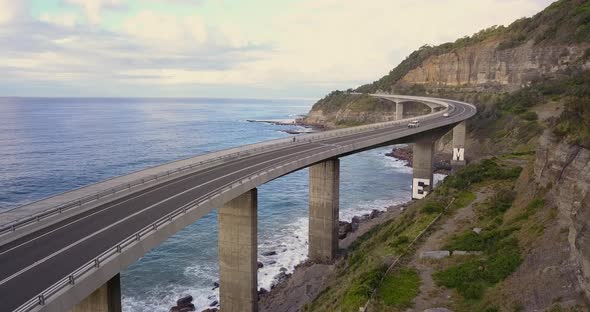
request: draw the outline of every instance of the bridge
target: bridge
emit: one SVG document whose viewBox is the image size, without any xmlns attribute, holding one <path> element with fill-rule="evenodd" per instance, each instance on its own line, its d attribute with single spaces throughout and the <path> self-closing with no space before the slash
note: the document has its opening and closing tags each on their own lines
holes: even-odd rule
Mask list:
<svg viewBox="0 0 590 312">
<path fill-rule="evenodd" d="M 465 121 L 475 115 L 477 109 L 471 104 L 443 99 L 379 94 L 373 95 L 395 102 L 399 113 L 398 120 L 350 128 L 301 135 L 233 148 L 177 161 L 107 180 L 0 213 L 0 311 L 121 311 L 121 299 L 119 273 L 166 239 L 218 207 L 219 236 L 220 302 L 222 312 L 257 311 L 257 186 L 309 166 L 309 259 L 325 263 L 333 261 L 338 248 L 339 186 L 339 157 L 379 147 L 402 143 L 413 143 L 413 173 L 412 198 L 422 198 L 432 191 L 434 142 L 448 132 L 453 131 L 453 166 L 465 165 Z M 408 128 L 409 119 L 403 119 L 403 105 L 408 102 L 420 102 L 434 108 L 430 114 L 412 118 L 422 122 L 419 128 Z"/>
</svg>

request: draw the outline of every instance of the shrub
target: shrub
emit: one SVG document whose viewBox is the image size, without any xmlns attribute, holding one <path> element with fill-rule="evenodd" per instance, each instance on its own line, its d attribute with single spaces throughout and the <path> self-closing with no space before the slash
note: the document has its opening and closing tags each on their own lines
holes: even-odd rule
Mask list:
<svg viewBox="0 0 590 312">
<path fill-rule="evenodd" d="M 443 204 L 435 200 L 429 199 L 424 205 L 422 208 L 422 212 L 429 214 L 442 212 L 444 208 Z"/>
<path fill-rule="evenodd" d="M 534 121 L 538 120 L 538 116 L 536 112 L 528 111 L 522 114 L 521 113 L 521 118 L 522 118 L 528 121 Z"/>
<path fill-rule="evenodd" d="M 410 306 L 413 300 L 419 294 L 420 279 L 418 274 L 414 269 L 408 268 L 402 268 L 392 274 L 388 274 L 384 279 L 382 284 L 380 286 L 378 292 L 381 299 L 385 305 L 392 306 L 399 308 L 406 308 Z"/>
</svg>

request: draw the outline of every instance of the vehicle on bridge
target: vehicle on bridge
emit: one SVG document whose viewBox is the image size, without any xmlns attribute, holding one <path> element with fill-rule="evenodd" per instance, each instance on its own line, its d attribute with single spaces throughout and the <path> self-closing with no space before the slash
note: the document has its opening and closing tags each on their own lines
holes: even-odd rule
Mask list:
<svg viewBox="0 0 590 312">
<path fill-rule="evenodd" d="M 420 126 L 420 122 L 418 120 L 414 120 L 412 121 L 408 124 L 408 128 L 416 128 Z"/>
</svg>

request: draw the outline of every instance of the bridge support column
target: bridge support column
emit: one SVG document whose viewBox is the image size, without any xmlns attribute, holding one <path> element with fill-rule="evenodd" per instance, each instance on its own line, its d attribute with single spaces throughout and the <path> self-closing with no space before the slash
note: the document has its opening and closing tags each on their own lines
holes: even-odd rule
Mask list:
<svg viewBox="0 0 590 312">
<path fill-rule="evenodd" d="M 82 301 L 72 308 L 71 312 L 122 312 L 121 302 L 120 274 L 117 274 L 106 283 L 96 290 Z"/>
<path fill-rule="evenodd" d="M 333 261 L 336 255 L 338 248 L 338 231 L 339 209 L 339 159 L 331 159 L 309 167 L 309 174 L 309 258 L 316 263 L 329 263 Z"/>
<path fill-rule="evenodd" d="M 403 119 L 403 115 L 404 109 L 403 103 L 396 102 L 396 118 L 394 119 L 398 120 Z"/>
<path fill-rule="evenodd" d="M 257 286 L 257 189 L 252 189 L 227 203 L 218 210 L 219 230 L 219 243 L 220 306 L 222 312 L 254 312 L 258 310 Z"/>
<path fill-rule="evenodd" d="M 419 199 L 423 198 L 433 190 L 433 168 L 434 144 L 436 140 L 431 137 L 424 137 L 416 141 L 413 145 L 413 172 L 412 195 L 412 199 Z"/>
<path fill-rule="evenodd" d="M 451 165 L 454 170 L 460 167 L 465 166 L 466 162 L 465 157 L 465 147 L 466 129 L 466 125 L 465 120 L 457 125 L 453 129 L 453 142 L 452 146 L 453 152 L 452 156 Z"/>
</svg>

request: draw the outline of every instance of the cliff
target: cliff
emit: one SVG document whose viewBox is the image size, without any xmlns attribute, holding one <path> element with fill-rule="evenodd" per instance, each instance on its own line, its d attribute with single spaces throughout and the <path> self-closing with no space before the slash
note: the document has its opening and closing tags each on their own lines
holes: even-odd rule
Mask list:
<svg viewBox="0 0 590 312">
<path fill-rule="evenodd" d="M 447 53 L 430 57 L 420 65 L 411 70 L 396 83 L 393 88 L 402 88 L 418 84 L 422 85 L 428 88 L 459 88 L 465 91 L 514 91 L 530 84 L 534 81 L 553 76 L 564 71 L 583 57 L 586 50 L 590 45 L 585 44 L 539 46 L 530 41 L 517 47 L 503 50 L 499 49 L 502 39 L 497 37 L 476 44 Z"/>
<path fill-rule="evenodd" d="M 436 46 L 425 45 L 412 53 L 385 76 L 371 83 L 363 85 L 351 91 L 362 93 L 372 93 L 379 92 L 405 94 L 432 94 L 463 98 L 471 96 L 475 93 L 489 94 L 484 98 L 480 95 L 472 99 L 476 105 L 482 106 L 497 94 L 515 91 L 541 81 L 554 79 L 569 74 L 572 69 L 581 70 L 590 70 L 590 3 L 585 0 L 562 0 L 554 3 L 544 10 L 532 17 L 519 19 L 508 26 L 493 26 L 468 37 Z M 370 113 L 366 111 L 350 115 L 350 105 L 355 106 L 358 95 L 348 92 L 334 91 L 316 103 L 309 113 L 308 123 L 345 126 L 376 122 L 391 118 L 393 108 L 384 104 Z M 323 107 L 325 103 L 330 103 L 330 114 Z"/>
<path fill-rule="evenodd" d="M 485 310 L 492 311 L 524 310 L 528 311 L 551 310 L 555 307 L 588 307 L 590 294 L 590 0 L 559 0 L 531 18 L 520 19 L 508 26 L 494 26 L 467 37 L 437 46 L 424 46 L 414 52 L 382 78 L 348 92 L 333 92 L 314 105 L 308 117 L 309 121 L 330 126 L 344 126 L 381 121 L 392 116 L 394 108 L 381 101 L 370 110 L 352 110 L 360 98 L 368 99 L 366 93 L 384 92 L 388 93 L 426 95 L 458 99 L 473 103 L 478 107 L 478 114 L 468 122 L 469 135 L 466 149 L 474 164 L 481 159 L 497 159 L 505 161 L 506 166 L 517 165 L 525 168 L 517 181 L 474 185 L 471 191 L 485 199 L 475 206 L 470 218 L 460 221 L 500 235 L 500 240 L 518 245 L 521 253 L 505 261 L 519 262 L 500 279 L 488 277 L 497 285 L 491 287 L 490 280 L 472 285 L 463 280 L 453 280 L 453 272 L 476 275 L 488 269 L 484 263 L 494 257 L 510 257 L 509 249 L 476 263 L 468 260 L 450 263 L 438 262 L 425 272 L 418 270 L 422 278 L 432 279 L 437 273 L 442 284 L 435 290 L 443 295 L 441 300 L 457 311 Z M 343 273 L 350 283 L 333 289 L 325 299 L 321 297 L 315 302 L 320 306 L 355 294 L 346 285 L 365 281 L 366 277 Z M 478 243 L 469 227 L 437 238 L 438 242 Z M 436 146 L 440 150 L 448 150 L 447 137 Z M 483 294 L 469 293 L 482 287 L 490 287 Z M 474 168 L 467 167 L 465 177 L 471 176 Z M 417 261 L 411 264 L 419 268 L 424 265 Z M 376 249 L 385 247 L 375 242 Z M 512 240 L 504 240 L 504 235 L 510 236 Z M 490 223 L 481 225 L 487 217 Z M 421 306 L 417 298 L 413 304 Z M 463 193 L 455 193 L 460 199 Z"/>
</svg>

